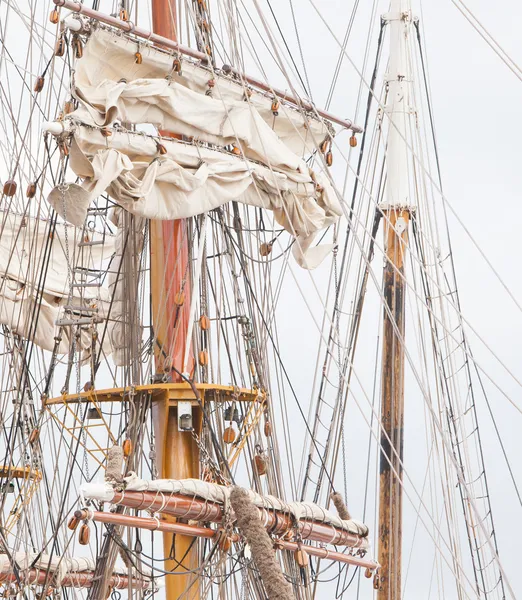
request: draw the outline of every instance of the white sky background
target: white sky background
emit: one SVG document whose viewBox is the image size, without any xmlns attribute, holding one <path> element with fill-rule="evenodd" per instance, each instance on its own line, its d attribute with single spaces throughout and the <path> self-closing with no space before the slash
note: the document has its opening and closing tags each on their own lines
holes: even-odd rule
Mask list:
<svg viewBox="0 0 522 600">
<path fill-rule="evenodd" d="M 518 117 L 521 83 L 484 42 L 449 0 L 413 2 L 415 14 L 421 16 L 427 48 L 427 59 L 445 194 L 476 241 L 517 299 L 522 298 L 519 262 L 519 208 L 522 171 L 518 166 L 520 137 L 522 126 Z M 452 242 L 464 315 L 499 356 L 519 378 L 522 374 L 520 359 L 522 315 L 497 280 L 461 226 L 451 217 Z M 517 597 L 522 591 L 517 576 L 517 540 L 520 534 L 520 507 L 499 452 L 491 422 L 479 408 L 485 456 L 501 558 Z M 300 302 L 289 278 L 285 305 L 280 306 L 279 324 L 284 355 L 294 383 L 304 399 L 311 386 L 307 367 L 314 365 L 317 334 L 310 322 L 310 334 L 303 334 L 302 327 L 309 315 L 304 302 Z M 316 105 L 323 106 L 338 55 L 338 48 L 307 0 L 293 1 L 309 77 Z M 516 62 L 522 60 L 518 26 L 522 16 L 522 9 L 517 3 L 474 1 L 469 6 Z M 497 390 L 486 384 L 491 404 L 517 480 L 521 481 L 519 429 L 521 416 Z M 405 447 L 407 469 L 422 482 L 424 430 L 421 396 L 410 390 L 407 400 Z M 414 557 L 406 588 L 405 598 L 427 598 L 434 544 L 420 535 L 414 548 Z M 348 446 L 350 508 L 357 517 L 361 517 L 363 480 L 356 472 L 364 471 L 366 447 L 360 438 Z M 331 110 L 338 115 L 353 116 L 359 76 L 345 59 Z M 339 39 L 343 39 L 354 2 L 317 0 L 316 4 Z M 512 381 L 470 333 L 473 353 L 520 407 L 520 387 Z M 369 24 L 370 2 L 361 3 L 347 51 L 359 68 Z M 273 3 L 289 45 L 296 49 L 294 29 L 287 2 Z M 368 431 L 352 402 L 348 409 L 348 420 L 356 423 L 351 433 L 356 437 L 358 428 Z M 413 525 L 412 507 L 405 500 L 405 532 L 407 538 Z M 367 80 L 373 66 L 377 33 L 374 29 Z M 361 351 L 371 359 L 372 342 L 363 340 Z M 371 598 L 371 586 L 362 581 L 361 598 Z M 456 598 L 454 587 L 447 585 L 443 598 Z M 325 273 L 315 272 L 314 279 L 326 281 Z M 386 3 L 381 1 L 377 14 L 386 12 Z M 312 286 L 305 285 L 309 298 L 314 296 Z M 407 542 L 404 549 L 405 561 L 410 557 Z M 308 355 L 304 350 L 305 339 L 310 339 Z M 437 597 L 435 581 L 430 596 Z M 295 49 L 294 57 L 300 66 L 299 55 Z M 304 314 L 295 309 L 300 305 Z"/>
<path fill-rule="evenodd" d="M 519 112 L 522 85 L 472 28 L 449 0 L 427 0 L 414 3 L 414 12 L 421 17 L 427 48 L 428 67 L 445 195 L 517 299 L 522 299 L 519 259 L 520 251 L 520 191 L 522 187 L 522 167 L 519 163 L 522 128 Z M 522 314 L 503 289 L 460 225 L 450 218 L 453 248 L 464 315 L 521 380 Z M 280 350 L 304 409 L 308 409 L 319 336 L 293 278 L 288 273 L 278 313 Z M 483 418 L 483 439 L 501 559 L 517 597 L 522 594 L 522 586 L 518 581 L 518 540 L 522 532 L 520 509 L 500 455 L 490 421 Z M 306 65 L 316 106 L 323 107 L 340 50 L 307 0 L 293 0 Z M 516 62 L 522 63 L 520 36 L 522 5 L 513 1 L 469 0 L 469 6 Z M 348 501 L 354 517 L 361 518 L 368 429 L 352 402 L 347 413 L 348 446 Z M 522 483 L 522 468 L 518 463 L 522 417 L 492 385 L 487 386 L 499 428 L 518 481 Z M 413 392 L 407 397 L 406 434 L 406 464 L 418 481 L 424 475 L 424 428 L 422 398 Z M 427 598 L 433 555 L 433 543 L 421 536 L 414 548 L 414 568 L 409 574 L 405 597 L 413 599 Z M 345 59 L 330 111 L 341 116 L 354 117 L 359 79 L 352 66 Z M 354 4 L 353 0 L 313 0 L 339 39 L 343 38 Z M 347 49 L 349 56 L 361 68 L 373 1 L 362 0 Z M 472 347 L 478 361 L 486 365 L 489 373 L 509 392 L 513 401 L 522 408 L 521 390 L 470 333 Z M 297 64 L 301 67 L 288 0 L 271 0 Z M 293 264 L 292 269 L 319 319 L 322 312 L 308 275 Z M 305 429 L 296 411 L 292 415 L 298 469 L 300 454 L 299 438 Z M 372 338 L 361 342 L 361 352 L 371 362 L 375 345 L 375 330 Z M 366 78 L 372 70 L 379 24 L 376 19 Z M 406 535 L 411 535 L 415 516 L 405 501 Z M 327 283 L 326 266 L 312 275 L 321 290 Z M 361 580 L 361 598 L 372 597 L 371 581 Z M 284 80 L 274 71 L 273 84 L 285 87 Z M 379 1 L 376 15 L 386 12 L 388 3 Z M 102 11 L 111 12 L 113 3 L 102 0 Z M 380 310 L 376 304 L 369 302 L 365 311 Z M 339 143 L 348 149 L 348 138 L 341 135 Z M 257 0 L 267 16 L 268 8 L 265 0 Z M 453 589 L 449 585 L 445 598 L 453 600 Z M 343 174 L 336 154 L 336 174 Z M 355 586 L 345 597 L 355 598 Z M 438 597 L 435 583 L 430 597 Z M 352 178 L 346 198 L 351 199 Z M 367 521 L 373 529 L 371 510 Z M 362 124 L 363 110 L 356 120 Z M 253 0 L 244 0 L 249 8 Z M 410 552 L 405 548 L 406 561 Z"/>
</svg>

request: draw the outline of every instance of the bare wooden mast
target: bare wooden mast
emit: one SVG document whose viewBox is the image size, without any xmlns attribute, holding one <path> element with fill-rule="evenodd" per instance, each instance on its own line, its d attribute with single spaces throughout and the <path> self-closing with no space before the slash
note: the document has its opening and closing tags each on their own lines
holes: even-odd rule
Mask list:
<svg viewBox="0 0 522 600">
<path fill-rule="evenodd" d="M 385 110 L 388 120 L 387 155 L 387 192 L 386 201 L 381 207 L 384 217 L 385 265 L 383 279 L 384 306 L 381 399 L 381 431 L 378 562 L 381 566 L 378 578 L 378 600 L 401 600 L 402 548 L 402 469 L 404 438 L 404 378 L 405 294 L 406 288 L 404 267 L 408 236 L 408 227 L 413 203 L 409 183 L 409 151 L 407 139 L 413 127 L 410 121 L 412 112 L 411 73 L 409 66 L 409 35 L 411 30 L 412 18 L 409 0 L 392 0 L 390 13 L 386 17 L 390 31 L 390 57 L 387 76 L 388 100 Z"/>
<path fill-rule="evenodd" d="M 156 358 L 156 373 L 171 377 L 173 381 L 180 381 L 179 373 L 183 372 L 184 364 L 192 362 L 184 358 L 190 310 L 191 292 L 188 224 L 186 220 L 172 221 L 151 221 L 151 286 L 154 332 L 157 342 L 155 350 Z M 181 431 L 179 425 L 179 405 L 171 403 L 167 400 L 160 400 L 153 403 L 153 409 L 156 441 L 157 467 L 161 477 L 174 479 L 199 478 L 199 450 L 191 431 Z M 191 600 L 199 599 L 198 562 L 197 540 L 193 537 L 164 532 L 164 556 L 172 559 L 165 562 L 165 570 L 172 571 L 174 575 L 166 577 L 166 600 L 176 600 L 181 597 Z M 177 23 L 176 0 L 152 0 L 152 19 L 154 32 L 173 41 L 177 39 Z M 198 434 L 201 427 L 200 410 L 194 406 L 192 426 Z"/>
<path fill-rule="evenodd" d="M 384 297 L 385 303 L 383 327 L 383 351 L 381 405 L 381 438 L 379 513 L 379 535 L 378 558 L 380 566 L 378 600 L 400 600 L 401 594 L 402 495 L 401 480 L 403 451 L 404 405 L 404 350 L 402 341 L 404 337 L 404 300 L 405 296 L 404 269 L 404 260 L 407 238 L 406 229 L 410 213 L 406 210 L 388 210 L 386 216 L 385 227 L 386 261 L 384 271 Z"/>
</svg>

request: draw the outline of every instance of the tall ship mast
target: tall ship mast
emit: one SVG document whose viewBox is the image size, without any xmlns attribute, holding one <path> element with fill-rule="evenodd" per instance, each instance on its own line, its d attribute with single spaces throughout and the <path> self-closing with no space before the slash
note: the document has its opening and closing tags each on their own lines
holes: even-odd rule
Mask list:
<svg viewBox="0 0 522 600">
<path fill-rule="evenodd" d="M 444 192 L 428 66 L 433 58 L 424 39 L 421 5 L 409 0 L 353 5 L 343 39 L 316 0 L 277 5 L 269 0 L 83 0 L 0 0 L 2 143 L 0 229 L 1 420 L 0 591 L 5 598 L 42 599 L 290 600 L 435 598 L 501 600 L 521 594 L 509 544 L 517 537 L 520 502 L 517 473 L 494 400 L 503 401 L 520 417 L 518 378 L 469 318 L 460 292 L 450 232 L 455 221 L 470 233 Z M 514 73 L 519 68 L 468 8 L 453 3 Z M 481 259 L 518 309 L 518 300 L 473 238 Z M 326 33 L 311 55 L 309 24 Z"/>
</svg>

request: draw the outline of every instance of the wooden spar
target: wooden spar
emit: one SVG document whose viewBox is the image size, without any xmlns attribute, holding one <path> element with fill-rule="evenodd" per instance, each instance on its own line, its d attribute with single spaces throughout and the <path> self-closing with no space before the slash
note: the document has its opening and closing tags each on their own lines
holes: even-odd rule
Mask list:
<svg viewBox="0 0 522 600">
<path fill-rule="evenodd" d="M 318 547 L 300 544 L 294 542 L 282 540 L 276 540 L 275 547 L 291 551 L 303 550 L 308 554 L 319 558 L 326 559 L 368 569 L 372 572 L 378 569 L 379 565 L 375 561 L 361 557 L 332 551 L 324 547 Z"/>
<path fill-rule="evenodd" d="M 186 346 L 191 296 L 188 220 L 150 221 L 151 243 L 151 289 L 154 332 L 158 343 L 155 349 L 156 373 L 171 375 L 174 381 L 181 381 L 178 373 L 183 372 L 184 362 L 191 363 L 192 351 L 186 362 L 184 354 Z M 199 449 L 190 431 L 180 431 L 178 427 L 178 407 L 170 405 L 168 399 L 161 399 L 153 403 L 153 418 L 156 442 L 157 467 L 161 477 L 174 479 L 199 478 Z M 198 565 L 198 547 L 194 537 L 164 532 L 163 537 L 165 558 L 172 557 L 165 562 L 165 570 L 172 571 L 174 575 L 165 577 L 167 600 L 176 600 L 181 597 L 187 600 L 197 600 L 199 596 Z M 177 39 L 176 0 L 152 0 L 152 12 L 153 30 L 166 42 L 172 43 Z M 202 417 L 200 408 L 192 407 L 193 426 L 195 433 L 200 434 Z"/>
<path fill-rule="evenodd" d="M 233 400 L 237 402 L 263 402 L 263 396 L 258 390 L 208 383 L 195 383 L 195 387 L 203 403 L 210 400 L 220 402 L 224 402 Z M 129 388 L 121 387 L 122 388 L 92 389 L 86 392 L 67 394 L 44 400 L 46 406 L 81 403 L 92 403 L 96 405 L 107 402 L 126 402 L 129 398 Z M 153 402 L 163 396 L 167 396 L 171 403 L 178 401 L 189 401 L 194 405 L 199 405 L 192 387 L 189 383 L 183 382 L 174 383 L 168 382 L 167 383 L 136 385 L 134 391 L 143 395 L 148 395 Z M 0 476 L 2 471 L 10 467 L 0 466 Z"/>
<path fill-rule="evenodd" d="M 12 570 L 6 573 L 0 573 L 0 583 L 16 583 L 20 582 L 25 585 L 46 585 L 53 579 L 49 577 L 49 572 L 45 569 L 31 568 L 27 570 L 22 570 L 17 574 Z M 108 578 L 108 584 L 111 589 L 128 589 L 130 580 L 134 589 L 148 590 L 151 586 L 151 580 L 148 578 L 140 579 L 136 577 L 129 578 L 127 575 L 113 574 Z M 60 581 L 59 587 L 78 588 L 90 588 L 95 580 L 95 576 L 94 572 L 72 572 L 66 574 Z M 48 587 L 53 588 L 52 583 Z"/>
<path fill-rule="evenodd" d="M 34 479 L 38 481 L 42 480 L 42 473 L 37 470 L 32 470 L 31 467 L 25 467 L 6 465 L 0 465 L 0 478 L 13 479 Z"/>
<path fill-rule="evenodd" d="M 154 512 L 161 512 L 161 514 L 191 520 L 221 523 L 223 514 L 223 507 L 216 503 L 189 496 L 177 494 L 154 492 L 139 492 L 127 490 L 124 492 L 115 491 L 111 502 L 116 505 L 120 505 L 130 508 L 142 510 L 150 509 Z M 337 545 L 345 545 L 354 548 L 366 549 L 368 544 L 367 538 L 341 529 L 329 524 L 303 520 L 299 520 L 297 526 L 302 539 Z M 262 521 L 271 534 L 282 535 L 293 529 L 296 525 L 292 516 L 287 512 L 258 508 Z"/>
<path fill-rule="evenodd" d="M 385 262 L 383 282 L 384 303 L 381 405 L 379 528 L 378 561 L 382 565 L 378 576 L 378 600 L 401 600 L 402 548 L 402 473 L 404 434 L 404 376 L 405 356 L 404 347 L 405 325 L 405 272 L 404 265 L 407 248 L 407 230 L 413 203 L 412 192 L 415 188 L 411 181 L 411 153 L 407 142 L 416 128 L 410 52 L 410 39 L 413 23 L 410 0 L 390 0 L 390 12 L 383 17 L 389 24 L 390 52 L 386 77 L 388 96 L 385 111 L 388 121 L 386 163 L 387 179 L 386 189 L 387 201 L 380 206 L 384 216 Z"/>
<path fill-rule="evenodd" d="M 405 312 L 404 300 L 405 292 L 404 267 L 407 239 L 408 210 L 390 209 L 385 212 L 385 230 L 386 263 L 384 270 L 384 301 L 382 385 L 381 412 L 381 434 L 379 516 L 379 531 L 378 560 L 380 564 L 379 579 L 378 600 L 401 600 L 402 494 L 403 427 L 404 423 L 404 351 L 403 342 L 405 330 L 404 316 Z"/>
<path fill-rule="evenodd" d="M 212 538 L 221 533 L 221 530 L 214 530 L 209 528 L 181 523 L 174 523 L 152 518 L 139 517 L 115 513 L 83 510 L 77 510 L 74 515 L 77 519 L 82 520 L 88 519 L 97 522 L 133 527 L 154 531 L 168 532 L 172 533 L 204 538 Z M 239 537 L 236 533 L 231 536 L 232 541 L 238 541 Z"/>
<path fill-rule="evenodd" d="M 53 0 L 54 4 L 124 31 L 151 42 L 199 60 L 206 61 L 207 55 L 199 51 L 177 43 L 174 38 L 167 33 L 156 33 L 164 30 L 162 26 L 153 26 L 154 33 L 149 32 L 128 21 L 123 21 L 90 8 L 79 2 L 71 0 Z M 237 76 L 239 80 L 243 80 L 250 85 L 263 91 L 275 95 L 281 100 L 310 112 L 316 113 L 321 117 L 355 133 L 361 133 L 363 129 L 350 120 L 340 118 L 326 111 L 317 108 L 304 100 L 291 96 L 284 91 L 269 85 L 256 78 L 231 69 Z M 175 2 L 167 0 L 153 0 L 153 9 L 158 16 L 157 19 L 163 18 L 162 25 L 168 27 L 172 20 L 171 15 L 175 15 Z M 173 6 L 172 12 L 162 6 Z"/>
<path fill-rule="evenodd" d="M 75 517 L 81 520 L 89 518 L 96 522 L 106 523 L 144 529 L 151 531 L 169 531 L 208 539 L 215 538 L 223 533 L 222 530 L 214 530 L 209 528 L 179 523 L 170 523 L 150 518 L 137 517 L 108 512 L 80 510 L 75 512 Z M 332 551 L 326 548 L 306 545 L 304 546 L 292 541 L 277 539 L 274 543 L 275 548 L 292 551 L 303 549 L 310 555 L 368 569 L 372 572 L 378 568 L 378 562 L 359 556 Z M 237 542 L 240 538 L 238 534 L 233 533 L 229 537 L 232 542 Z"/>
</svg>

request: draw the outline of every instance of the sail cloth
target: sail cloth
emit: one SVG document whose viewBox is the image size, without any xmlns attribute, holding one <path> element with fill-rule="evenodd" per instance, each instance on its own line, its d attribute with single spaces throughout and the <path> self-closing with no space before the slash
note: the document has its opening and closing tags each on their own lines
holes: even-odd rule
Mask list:
<svg viewBox="0 0 522 600">
<path fill-rule="evenodd" d="M 8 574 L 13 572 L 13 561 L 16 565 L 23 580 L 24 573 L 32 569 L 46 571 L 48 570 L 54 574 L 54 580 L 49 581 L 59 586 L 61 581 L 65 576 L 78 575 L 86 573 L 94 573 L 96 566 L 96 561 L 87 557 L 65 557 L 55 554 L 51 555 L 40 553 L 35 553 L 20 551 L 9 553 L 9 555 L 0 552 L 0 575 Z M 157 582 L 152 579 L 151 569 L 141 566 L 139 571 L 132 569 L 132 576 L 143 579 L 143 576 L 151 581 L 149 587 L 157 586 L 161 587 L 161 582 Z M 120 575 L 129 575 L 129 569 L 123 565 L 117 563 L 113 570 L 113 574 Z M 71 587 L 81 587 L 80 584 Z"/>
<path fill-rule="evenodd" d="M 80 87 L 77 80 L 73 95 L 81 102 L 80 107 L 73 115 L 85 122 L 100 126 L 110 125 L 117 121 L 133 124 L 151 124 L 161 129 L 170 131 L 204 142 L 221 146 L 232 145 L 240 147 L 246 157 L 279 168 L 307 171 L 305 163 L 282 142 L 271 128 L 247 102 L 237 100 L 227 105 L 218 99 L 192 91 L 174 80 L 158 79 L 139 79 L 131 82 L 106 80 L 96 87 Z"/>
<path fill-rule="evenodd" d="M 296 237 L 293 252 L 298 264 L 307 268 L 315 268 L 331 250 L 331 245 L 310 247 L 317 233 L 337 220 L 342 212 L 334 191 L 324 175 L 288 169 L 275 170 L 258 163 L 247 161 L 233 154 L 178 141 L 162 140 L 167 153 L 159 156 L 155 140 L 148 136 L 116 130 L 108 139 L 97 129 L 68 120 L 65 128 L 74 129 L 70 153 L 70 164 L 75 173 L 84 180 L 82 190 L 75 188 L 68 196 L 76 214 L 81 206 L 85 215 L 89 204 L 105 190 L 124 208 L 134 214 L 145 218 L 167 220 L 191 217 L 216 208 L 232 200 L 273 211 L 277 222 Z"/>
<path fill-rule="evenodd" d="M 228 505 L 228 496 L 233 488 L 196 479 L 185 479 L 181 480 L 167 479 L 143 480 L 134 473 L 130 473 L 125 479 L 125 491 L 146 492 L 144 491 L 186 495 L 199 498 L 222 505 Z M 331 525 L 355 535 L 366 537 L 369 532 L 368 527 L 360 521 L 354 520 L 345 520 L 318 505 L 308 502 L 299 502 L 287 503 L 273 496 L 263 496 L 251 490 L 247 490 L 254 505 L 258 507 L 292 514 L 296 520 L 308 520 Z M 113 487 L 107 483 L 87 483 L 81 487 L 84 497 L 104 502 L 111 502 L 114 496 Z"/>
<path fill-rule="evenodd" d="M 89 233 L 91 241 L 103 241 L 105 243 L 82 248 L 78 245 L 83 241 L 84 233 L 80 230 L 57 222 L 54 226 L 51 221 L 0 210 L 0 274 L 7 276 L 21 283 L 59 297 L 69 296 L 70 280 L 69 270 L 74 266 L 95 270 L 100 268 L 102 261 L 110 258 L 114 251 L 114 236 L 110 234 L 105 235 L 95 232 Z M 88 288 L 81 293 L 87 297 L 96 297 L 98 292 Z"/>
<path fill-rule="evenodd" d="M 277 117 L 272 113 L 272 96 L 252 90 L 246 103 L 245 90 L 241 81 L 232 76 L 226 76 L 222 73 L 217 75 L 210 68 L 190 59 L 181 57 L 142 42 L 138 43 L 129 37 L 100 27 L 92 33 L 84 49 L 83 58 L 77 62 L 74 82 L 79 98 L 90 102 L 90 94 L 111 84 L 117 84 L 123 79 L 127 80 L 126 102 L 134 111 L 138 105 L 143 109 L 150 102 L 140 94 L 139 102 L 129 91 L 140 92 L 135 82 L 147 80 L 165 81 L 167 77 L 181 87 L 198 95 L 197 106 L 189 107 L 189 112 L 196 111 L 201 105 L 199 100 L 209 91 L 209 81 L 214 82 L 211 92 L 219 111 L 223 105 L 230 107 L 237 103 L 252 107 L 254 111 L 285 145 L 291 152 L 301 158 L 310 154 L 329 132 L 326 122 L 309 114 L 305 115 L 299 110 L 282 103 L 279 107 Z M 181 59 L 181 73 L 172 71 L 174 59 Z M 137 65 L 135 55 L 138 50 L 142 56 L 142 63 Z M 107 103 L 100 112 L 107 112 Z M 186 118 L 183 112 L 182 119 Z"/>
<path fill-rule="evenodd" d="M 60 223 L 53 224 L 49 221 L 0 211 L 0 324 L 8 326 L 15 334 L 35 342 L 42 349 L 53 351 L 58 330 L 55 322 L 64 316 L 64 306 L 67 302 L 88 305 L 108 303 L 110 293 L 106 287 L 95 287 L 75 288 L 70 297 L 70 269 L 75 265 L 87 269 L 99 270 L 103 261 L 110 258 L 114 250 L 113 236 L 106 234 L 103 244 L 81 248 L 79 244 L 83 238 L 82 231 Z M 64 328 L 58 352 L 64 353 L 69 350 L 69 330 Z M 80 342 L 83 348 L 90 347 L 90 335 L 84 330 Z M 102 240 L 101 234 L 91 233 L 91 240 Z"/>
<path fill-rule="evenodd" d="M 129 341 L 126 331 L 126 323 L 130 325 L 129 302 L 138 302 L 139 264 L 144 242 L 145 219 L 139 218 L 135 219 L 133 236 L 130 231 L 126 236 L 122 220 L 122 208 L 116 207 L 112 212 L 111 219 L 118 228 L 115 240 L 115 252 L 113 260 L 113 267 L 109 273 L 108 280 L 108 285 L 112 301 L 108 326 L 108 333 L 113 361 L 116 366 L 124 366 L 129 364 L 128 353 Z M 126 255 L 134 273 L 133 282 L 135 287 L 134 291 L 124 284 L 125 275 L 124 254 Z M 128 295 L 125 301 L 124 294 Z"/>
<path fill-rule="evenodd" d="M 32 553 L 21 551 L 11 552 L 11 561 L 8 555 L 0 553 L 0 573 L 4 574 L 12 571 L 12 562 L 16 563 L 19 570 L 24 571 L 33 568 L 45 570 L 56 571 L 61 568 L 64 572 L 92 572 L 95 568 L 95 561 L 86 557 L 68 558 L 57 555 L 50 556 L 45 554 L 37 553 Z"/>
<path fill-rule="evenodd" d="M 56 323 L 60 318 L 64 317 L 64 311 L 61 298 L 47 293 L 41 293 L 7 277 L 0 277 L 0 324 L 8 326 L 12 332 L 27 340 L 33 341 L 36 345 L 45 350 L 53 351 L 58 330 Z M 66 353 L 69 349 L 70 338 L 68 329 L 64 329 L 58 349 L 58 353 Z M 90 336 L 83 335 L 81 343 L 83 348 L 87 348 L 90 344 Z"/>
<path fill-rule="evenodd" d="M 145 218 L 166 220 L 190 217 L 211 210 L 232 200 L 273 211 L 277 222 L 296 237 L 293 252 L 299 264 L 307 268 L 315 268 L 333 247 L 311 248 L 315 235 L 338 219 L 342 211 L 334 191 L 326 176 L 312 172 L 303 159 L 325 135 L 314 138 L 313 120 L 282 106 L 280 117 L 265 111 L 270 99 L 260 94 L 245 98 L 245 91 L 240 82 L 230 78 L 214 77 L 207 68 L 184 60 L 181 76 L 172 70 L 173 55 L 148 47 L 140 48 L 143 58 L 141 65 L 135 62 L 137 43 L 101 29 L 91 35 L 82 58 L 77 62 L 72 91 L 80 105 L 63 124 L 64 132 L 74 121 L 92 128 L 78 126 L 74 135 L 71 166 L 76 174 L 85 179 L 84 187 L 91 196 L 77 194 L 76 202 L 84 206 L 105 190 L 125 209 Z M 160 156 L 155 139 L 123 132 L 104 137 L 97 128 L 113 124 L 117 121 L 138 125 L 150 124 L 191 138 L 192 144 L 161 140 L 168 153 Z M 287 132 L 292 126 L 298 138 L 306 137 L 311 148 L 302 143 L 298 154 L 295 150 L 296 139 Z M 239 148 L 240 157 L 225 151 L 231 144 Z M 286 121 L 285 136 L 276 126 L 280 120 Z M 75 205 L 69 207 L 70 214 L 77 213 Z M 320 126 L 321 135 L 325 125 L 317 120 Z"/>
</svg>

